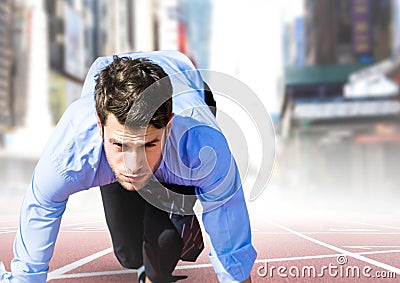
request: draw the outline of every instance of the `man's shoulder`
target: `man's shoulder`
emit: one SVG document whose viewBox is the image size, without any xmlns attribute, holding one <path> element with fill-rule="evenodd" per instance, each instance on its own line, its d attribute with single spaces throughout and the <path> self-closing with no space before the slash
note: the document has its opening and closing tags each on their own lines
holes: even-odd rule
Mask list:
<svg viewBox="0 0 400 283">
<path fill-rule="evenodd" d="M 220 129 L 192 118 L 175 115 L 172 124 L 172 130 L 164 153 L 164 157 L 162 165 L 156 176 L 166 182 L 194 186 L 201 188 L 205 188 L 210 186 L 223 178 L 229 170 L 229 165 L 232 161 L 232 157 L 227 140 Z"/>
<path fill-rule="evenodd" d="M 88 175 L 93 175 L 100 163 L 102 152 L 102 141 L 97 126 L 97 122 L 95 114 L 94 103 L 90 101 L 92 97 L 82 97 L 70 105 L 67 109 L 57 125 L 55 130 L 46 146 L 45 150 L 57 172 L 67 180 L 75 182 L 88 181 L 91 179 Z"/>
<path fill-rule="evenodd" d="M 178 138 L 179 142 L 184 142 L 182 139 L 184 136 L 189 135 L 194 140 L 189 140 L 185 142 L 191 142 L 211 143 L 219 141 L 221 139 L 226 140 L 221 130 L 217 125 L 217 124 L 212 122 L 208 123 L 202 120 L 187 116 L 175 115 L 172 122 L 172 132 L 174 139 Z"/>
<path fill-rule="evenodd" d="M 213 124 L 208 124 L 197 120 L 190 117 L 186 117 L 175 115 L 170 138 L 170 144 L 178 150 L 175 151 L 179 152 L 179 156 L 184 163 L 188 166 L 196 164 L 200 162 L 203 154 L 211 154 L 217 156 L 221 159 L 221 155 L 230 155 L 229 145 L 221 130 Z"/>
</svg>

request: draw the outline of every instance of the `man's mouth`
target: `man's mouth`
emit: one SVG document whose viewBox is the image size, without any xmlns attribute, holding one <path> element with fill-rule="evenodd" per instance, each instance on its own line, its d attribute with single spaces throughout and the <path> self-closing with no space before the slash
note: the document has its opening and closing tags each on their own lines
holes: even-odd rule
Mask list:
<svg viewBox="0 0 400 283">
<path fill-rule="evenodd" d="M 147 174 L 143 173 L 141 174 L 125 175 L 123 175 L 124 178 L 126 182 L 133 183 L 139 182 L 145 179 L 145 178 Z"/>
</svg>

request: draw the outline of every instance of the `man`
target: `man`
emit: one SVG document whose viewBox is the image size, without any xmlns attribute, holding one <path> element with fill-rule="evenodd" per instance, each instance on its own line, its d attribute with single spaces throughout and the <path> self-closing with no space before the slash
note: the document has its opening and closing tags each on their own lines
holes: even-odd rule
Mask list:
<svg viewBox="0 0 400 283">
<path fill-rule="evenodd" d="M 186 247 L 199 239 L 185 236 L 185 224 L 189 218 L 195 223 L 192 211 L 194 193 L 201 203 L 203 210 L 202 216 L 205 229 L 210 238 L 211 250 L 210 258 L 220 282 L 250 282 L 250 272 L 257 254 L 252 246 L 250 225 L 239 174 L 226 140 L 216 123 L 213 114 L 204 102 L 203 80 L 186 56 L 176 51 L 161 51 L 149 53 L 135 53 L 123 54 L 119 58 L 111 56 L 97 59 L 89 70 L 80 99 L 69 106 L 58 124 L 35 169 L 30 187 L 22 204 L 20 222 L 14 245 L 15 256 L 11 264 L 11 273 L 3 274 L 4 282 L 45 282 L 61 220 L 69 195 L 96 186 L 100 186 L 108 225 L 112 236 L 114 251 L 121 264 L 128 268 L 138 268 L 144 263 L 146 282 L 173 282 L 176 278 L 171 275 L 179 259 L 195 260 L 202 248 L 200 244 L 193 249 Z M 159 186 L 159 181 L 171 191 Z M 182 199 L 180 205 L 176 204 L 176 199 Z M 192 254 L 187 256 L 184 251 Z"/>
</svg>

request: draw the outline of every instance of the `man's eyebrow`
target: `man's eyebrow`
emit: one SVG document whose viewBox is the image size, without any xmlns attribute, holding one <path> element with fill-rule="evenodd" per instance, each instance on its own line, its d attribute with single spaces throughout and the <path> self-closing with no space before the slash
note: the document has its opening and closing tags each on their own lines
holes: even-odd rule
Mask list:
<svg viewBox="0 0 400 283">
<path fill-rule="evenodd" d="M 146 141 L 145 145 L 146 144 L 156 143 L 160 141 L 161 140 L 157 137 L 155 138 L 154 139 L 150 141 Z"/>
<path fill-rule="evenodd" d="M 109 142 L 112 143 L 117 143 L 122 144 L 123 142 L 114 138 L 109 138 Z"/>
<path fill-rule="evenodd" d="M 123 142 L 123 141 L 113 138 L 109 138 L 109 142 L 111 143 L 115 143 L 122 144 Z M 144 144 L 148 144 L 160 142 L 160 139 L 157 137 L 152 140 L 144 142 L 146 143 Z"/>
</svg>

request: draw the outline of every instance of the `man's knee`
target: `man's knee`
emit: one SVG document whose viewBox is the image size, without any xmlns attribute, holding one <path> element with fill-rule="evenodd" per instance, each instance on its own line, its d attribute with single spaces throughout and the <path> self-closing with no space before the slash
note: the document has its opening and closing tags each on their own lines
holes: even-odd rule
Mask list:
<svg viewBox="0 0 400 283">
<path fill-rule="evenodd" d="M 174 282 L 171 278 L 173 270 L 174 270 L 179 260 L 183 245 L 182 240 L 175 229 L 167 229 L 156 235 L 153 234 L 149 237 L 145 237 L 144 247 L 144 251 L 146 275 L 152 282 L 162 283 L 167 282 Z"/>
<path fill-rule="evenodd" d="M 183 244 L 182 240 L 178 234 L 176 230 L 170 229 L 164 231 L 159 235 L 158 242 L 158 247 L 160 250 L 160 252 L 170 252 L 175 251 L 180 252 L 183 246 Z"/>
<path fill-rule="evenodd" d="M 129 253 L 125 252 L 127 251 L 119 250 L 114 250 L 114 253 L 119 262 L 124 268 L 131 269 L 136 269 L 142 266 L 143 264 L 142 254 Z"/>
</svg>

